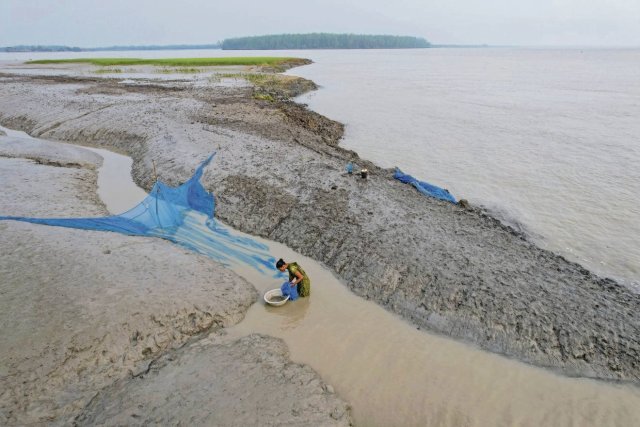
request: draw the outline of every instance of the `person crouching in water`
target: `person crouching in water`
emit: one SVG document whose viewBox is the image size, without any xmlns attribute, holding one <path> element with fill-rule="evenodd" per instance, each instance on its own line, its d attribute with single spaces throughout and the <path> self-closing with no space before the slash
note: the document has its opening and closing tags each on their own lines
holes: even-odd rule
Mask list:
<svg viewBox="0 0 640 427">
<path fill-rule="evenodd" d="M 310 287 L 311 283 L 309 277 L 305 272 L 296 262 L 286 263 L 283 259 L 279 259 L 276 264 L 276 268 L 282 272 L 288 271 L 289 276 L 289 280 L 292 286 L 297 286 L 297 292 L 300 297 L 306 297 L 310 295 Z"/>
</svg>

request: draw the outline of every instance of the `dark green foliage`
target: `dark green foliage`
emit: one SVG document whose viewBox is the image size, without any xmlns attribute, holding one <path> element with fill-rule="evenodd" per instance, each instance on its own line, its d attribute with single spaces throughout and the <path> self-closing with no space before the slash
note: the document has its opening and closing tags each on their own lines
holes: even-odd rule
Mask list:
<svg viewBox="0 0 640 427">
<path fill-rule="evenodd" d="M 404 36 L 375 35 L 338 34 L 324 33 L 314 33 L 310 34 L 285 34 L 247 37 L 227 39 L 222 42 L 222 50 L 263 50 L 286 49 L 387 49 L 410 48 L 426 48 L 430 46 L 429 42 L 423 38 Z"/>
</svg>

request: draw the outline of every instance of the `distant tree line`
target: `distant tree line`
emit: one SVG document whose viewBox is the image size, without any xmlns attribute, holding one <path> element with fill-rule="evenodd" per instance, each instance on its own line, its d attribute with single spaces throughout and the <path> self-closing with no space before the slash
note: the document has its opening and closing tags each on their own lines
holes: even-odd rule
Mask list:
<svg viewBox="0 0 640 427">
<path fill-rule="evenodd" d="M 318 49 L 390 49 L 413 48 L 427 48 L 431 46 L 427 39 L 408 36 L 378 35 L 337 34 L 329 33 L 312 33 L 310 34 L 286 34 L 231 38 L 214 44 L 174 45 L 118 46 L 87 48 L 74 47 L 55 45 L 25 45 L 6 47 L 0 47 L 0 52 L 66 52 L 145 50 L 168 50 L 201 49 L 248 50 Z"/>
<path fill-rule="evenodd" d="M 431 45 L 426 39 L 422 38 L 406 36 L 375 35 L 338 34 L 326 33 L 313 33 L 309 34 L 285 34 L 245 37 L 225 39 L 222 44 L 222 50 L 268 50 L 291 49 L 388 49 L 411 48 L 427 48 Z"/>
<path fill-rule="evenodd" d="M 221 49 L 221 43 L 216 43 L 214 44 L 201 44 L 191 45 L 187 44 L 173 45 L 157 45 L 135 46 L 115 46 L 84 49 L 82 50 L 89 51 L 112 51 L 135 50 L 167 50 L 208 49 Z"/>
<path fill-rule="evenodd" d="M 83 50 L 79 47 L 75 47 L 52 45 L 20 45 L 18 46 L 4 47 L 0 47 L 0 52 L 67 52 L 65 51 L 74 52 L 79 52 Z"/>
<path fill-rule="evenodd" d="M 184 45 L 157 45 L 135 46 L 113 46 L 107 47 L 85 48 L 64 46 L 52 45 L 23 45 L 7 47 L 0 47 L 0 52 L 77 52 L 100 51 L 118 51 L 141 50 L 174 50 L 197 49 L 221 49 L 221 43 L 216 43 L 214 44 Z"/>
</svg>

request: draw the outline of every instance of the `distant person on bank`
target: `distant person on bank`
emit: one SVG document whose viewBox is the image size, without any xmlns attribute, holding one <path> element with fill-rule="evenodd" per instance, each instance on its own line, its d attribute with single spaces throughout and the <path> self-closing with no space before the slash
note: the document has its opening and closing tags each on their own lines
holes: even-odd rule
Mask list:
<svg viewBox="0 0 640 427">
<path fill-rule="evenodd" d="M 282 272 L 288 271 L 289 276 L 289 280 L 292 286 L 297 286 L 297 292 L 300 297 L 306 297 L 310 295 L 310 287 L 311 283 L 309 277 L 305 272 L 296 262 L 286 263 L 283 259 L 279 259 L 276 264 L 276 268 Z"/>
</svg>

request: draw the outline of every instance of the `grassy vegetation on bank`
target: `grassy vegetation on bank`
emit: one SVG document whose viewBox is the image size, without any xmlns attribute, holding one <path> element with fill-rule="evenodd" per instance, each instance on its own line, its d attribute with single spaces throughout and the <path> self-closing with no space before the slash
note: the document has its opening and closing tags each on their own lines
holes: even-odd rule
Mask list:
<svg viewBox="0 0 640 427">
<path fill-rule="evenodd" d="M 297 58 L 275 57 L 222 57 L 220 58 L 171 58 L 149 59 L 127 58 L 87 58 L 65 59 L 36 60 L 27 62 L 27 64 L 50 64 L 73 63 L 86 63 L 101 66 L 124 66 L 143 65 L 166 66 L 185 66 L 189 67 L 200 66 L 231 66 L 235 65 L 256 66 L 265 66 L 278 67 L 286 64 L 290 66 L 303 65 L 311 62 L 305 59 Z"/>
<path fill-rule="evenodd" d="M 285 76 L 269 74 L 257 73 L 223 73 L 221 74 L 217 74 L 216 77 L 221 78 L 227 78 L 242 79 L 246 80 L 256 86 L 274 85 L 278 84 L 295 79 L 295 76 Z"/>
<path fill-rule="evenodd" d="M 279 74 L 263 73 L 217 73 L 210 78 L 215 82 L 225 79 L 243 79 L 250 83 L 253 87 L 253 98 L 272 102 L 278 100 L 285 101 L 308 91 L 318 89 L 314 82 L 300 77 Z"/>
<path fill-rule="evenodd" d="M 105 74 L 122 73 L 123 71 L 122 69 L 116 68 L 103 68 L 95 71 L 94 72 L 94 73 L 99 74 Z"/>
</svg>

